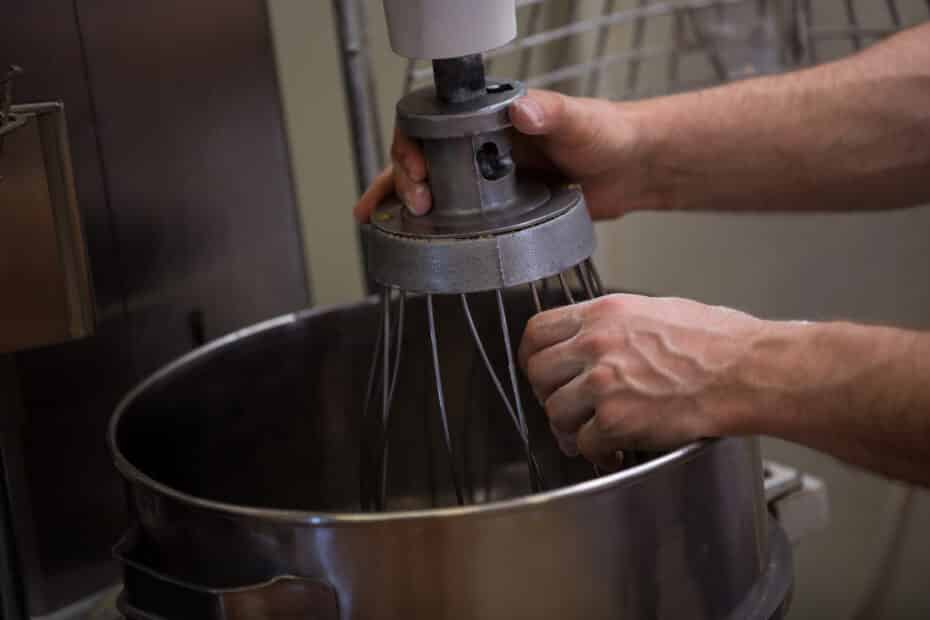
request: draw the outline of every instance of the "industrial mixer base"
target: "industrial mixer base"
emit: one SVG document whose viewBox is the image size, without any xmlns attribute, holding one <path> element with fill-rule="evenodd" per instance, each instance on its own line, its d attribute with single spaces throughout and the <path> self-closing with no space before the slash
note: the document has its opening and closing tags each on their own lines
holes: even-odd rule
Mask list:
<svg viewBox="0 0 930 620">
<path fill-rule="evenodd" d="M 430 385 L 431 352 L 423 333 L 405 332 L 404 354 L 408 364 L 390 428 L 392 457 L 387 487 L 392 500 L 387 512 L 363 512 L 359 445 L 365 429 L 361 415 L 380 309 L 377 301 L 286 316 L 237 333 L 197 351 L 155 374 L 126 398 L 113 418 L 109 438 L 117 466 L 126 480 L 135 527 L 117 551 L 125 566 L 124 614 L 133 619 L 206 620 L 313 618 L 330 620 L 611 619 L 767 620 L 783 613 L 792 580 L 790 550 L 778 525 L 768 515 L 762 484 L 762 465 L 755 440 L 730 439 L 694 444 L 598 479 L 584 460 L 564 458 L 550 440 L 542 411 L 528 409 L 526 417 L 548 490 L 534 494 L 527 478 L 523 448 L 501 399 L 490 388 L 472 389 L 477 376 L 485 386 L 485 365 L 468 330 L 462 330 L 462 307 L 457 297 L 436 296 L 436 327 L 442 335 L 441 352 L 452 365 L 447 373 L 448 417 L 459 472 L 468 472 L 467 506 L 457 507 Z M 504 296 L 513 342 L 535 308 L 522 289 Z M 499 328 L 496 294 L 472 297 L 471 314 L 479 329 Z M 499 344 L 486 352 L 496 371 L 504 377 L 507 362 Z M 425 299 L 411 296 L 406 309 L 413 321 L 425 318 Z"/>
</svg>

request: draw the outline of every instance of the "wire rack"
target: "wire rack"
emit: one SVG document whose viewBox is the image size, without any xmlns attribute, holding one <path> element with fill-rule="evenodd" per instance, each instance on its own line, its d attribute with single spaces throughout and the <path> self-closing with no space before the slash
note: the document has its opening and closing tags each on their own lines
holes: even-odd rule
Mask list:
<svg viewBox="0 0 930 620">
<path fill-rule="evenodd" d="M 572 94 L 617 99 L 633 99 L 688 90 L 759 75 L 782 72 L 842 56 L 930 17 L 930 0 L 841 1 L 781 0 L 518 0 L 520 36 L 509 45 L 486 53 L 489 72 L 525 81 L 530 87 L 555 89 Z M 404 78 L 404 92 L 429 82 L 432 74 L 429 64 L 410 62 Z"/>
</svg>

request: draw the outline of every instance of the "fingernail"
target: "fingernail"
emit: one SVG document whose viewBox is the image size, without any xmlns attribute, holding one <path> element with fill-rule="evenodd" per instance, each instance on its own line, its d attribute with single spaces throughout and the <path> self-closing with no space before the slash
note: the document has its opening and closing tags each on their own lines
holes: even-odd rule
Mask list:
<svg viewBox="0 0 930 620">
<path fill-rule="evenodd" d="M 406 193 L 404 201 L 408 209 L 415 215 L 423 215 L 429 211 L 428 191 L 425 185 L 421 184 L 417 184 Z"/>
<path fill-rule="evenodd" d="M 537 131 L 543 130 L 544 116 L 542 107 L 534 100 L 528 97 L 523 97 L 516 100 L 512 105 L 518 112 L 524 116 L 529 126 L 522 128 Z"/>
</svg>

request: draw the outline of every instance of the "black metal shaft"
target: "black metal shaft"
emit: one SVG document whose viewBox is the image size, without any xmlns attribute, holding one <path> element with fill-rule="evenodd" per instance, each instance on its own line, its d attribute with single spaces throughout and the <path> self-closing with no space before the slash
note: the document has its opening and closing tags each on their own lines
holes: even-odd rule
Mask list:
<svg viewBox="0 0 930 620">
<path fill-rule="evenodd" d="M 481 53 L 455 58 L 433 60 L 434 79 L 437 97 L 445 103 L 462 103 L 476 98 L 485 95 L 487 86 L 484 63 Z"/>
</svg>

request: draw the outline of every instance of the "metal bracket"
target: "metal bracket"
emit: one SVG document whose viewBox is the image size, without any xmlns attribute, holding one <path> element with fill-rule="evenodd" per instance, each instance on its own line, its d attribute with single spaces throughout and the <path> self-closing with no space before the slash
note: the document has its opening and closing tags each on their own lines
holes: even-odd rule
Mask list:
<svg viewBox="0 0 930 620">
<path fill-rule="evenodd" d="M 137 529 L 132 529 L 116 547 L 114 553 L 124 566 L 124 589 L 118 600 L 118 607 L 127 618 L 135 620 L 167 620 L 194 617 L 210 620 L 246 620 L 257 617 L 278 620 L 301 618 L 309 620 L 340 620 L 338 593 L 332 586 L 320 580 L 287 575 L 275 576 L 262 583 L 220 588 L 201 586 L 166 576 L 139 559 L 140 543 Z"/>
<path fill-rule="evenodd" d="M 824 529 L 829 524 L 829 500 L 825 484 L 822 480 L 805 474 L 793 468 L 767 461 L 764 465 L 765 476 L 764 480 L 766 499 L 770 511 L 782 526 L 792 544 L 796 544 L 810 534 Z"/>
<path fill-rule="evenodd" d="M 4 136 L 10 132 L 25 124 L 26 120 L 12 112 L 15 81 L 23 72 L 22 68 L 16 65 L 11 65 L 4 76 L 0 80 L 0 115 L 0 156 L 3 152 Z"/>
<path fill-rule="evenodd" d="M 23 72 L 22 68 L 16 65 L 11 65 L 8 70 L 5 76 L 0 80 L 0 84 L 3 88 L 3 94 L 0 100 L 0 125 L 4 124 L 12 106 L 13 101 L 14 85 L 15 79 L 20 76 Z"/>
</svg>

